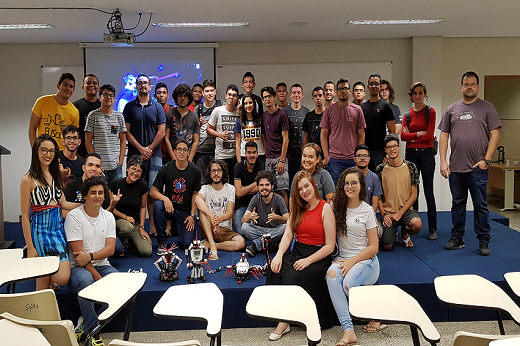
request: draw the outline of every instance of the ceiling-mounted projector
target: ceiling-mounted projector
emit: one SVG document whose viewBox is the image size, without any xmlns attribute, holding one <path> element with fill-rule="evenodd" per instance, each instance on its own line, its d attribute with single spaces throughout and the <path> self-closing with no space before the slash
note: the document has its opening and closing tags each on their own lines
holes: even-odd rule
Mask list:
<svg viewBox="0 0 520 346">
<path fill-rule="evenodd" d="M 112 33 L 110 34 L 103 34 L 104 36 L 104 42 L 105 44 L 109 44 L 115 46 L 132 46 L 133 41 L 134 43 L 134 38 L 132 34 L 120 33 Z"/>
</svg>

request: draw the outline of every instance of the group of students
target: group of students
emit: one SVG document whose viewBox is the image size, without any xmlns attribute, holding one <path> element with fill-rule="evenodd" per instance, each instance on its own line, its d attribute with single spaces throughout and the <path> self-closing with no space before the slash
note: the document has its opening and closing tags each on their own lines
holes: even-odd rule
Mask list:
<svg viewBox="0 0 520 346">
<path fill-rule="evenodd" d="M 408 92 L 414 107 L 403 116 L 401 129 L 396 129 L 397 111 L 380 96 L 393 98 L 391 85 L 377 74 L 369 77 L 370 100 L 360 103 L 360 81 L 354 85 L 354 103 L 350 102 L 350 84 L 345 78 L 313 89 L 313 99 L 317 108 L 312 112 L 302 106 L 303 88 L 296 83 L 289 89 L 292 103 L 280 108 L 284 85 L 262 87 L 260 97 L 253 94 L 254 78 L 249 71 L 242 79 L 243 95 L 238 95 L 238 87 L 232 84 L 226 88 L 225 103 L 216 101 L 215 82 L 208 80 L 192 89 L 186 84 L 177 85 L 172 95 L 177 107 L 169 107 L 167 85 L 158 82 L 155 89 L 156 102 L 150 96 L 150 79 L 145 74 L 137 77 L 138 98 L 126 105 L 123 114 L 111 110 L 116 89 L 109 85 L 98 86 L 97 77 L 90 75 L 84 79 L 85 101 L 90 91 L 100 90 L 100 109 L 91 109 L 85 120 L 85 140 L 88 151 L 81 172 L 72 173 L 81 141 L 81 128 L 67 126 L 59 133 L 50 127 L 55 123 L 66 124 L 66 115 L 49 122 L 51 111 L 45 104 L 52 103 L 68 107 L 74 123 L 79 124 L 80 116 L 67 103 L 74 89 L 74 77 L 65 73 L 59 81 L 57 94 L 41 97 L 33 108 L 29 133 L 32 149 L 31 167 L 21 184 L 22 224 L 30 257 L 59 254 L 61 262 L 58 274 L 37 280 L 37 289 L 66 284 L 72 274 L 69 259 L 73 257 L 72 273 L 79 268 L 89 271 L 94 260 L 105 260 L 116 248 L 115 232 L 125 245 L 143 258 L 152 254 L 150 236 L 157 236 L 160 255 L 170 236 L 179 235 L 179 246 L 186 249 L 199 234 L 210 249 L 210 260 L 218 260 L 218 250 L 235 251 L 245 249 L 251 257 L 261 250 L 261 237 L 269 232 L 278 248 L 267 283 L 297 284 L 303 286 L 316 302 L 322 328 L 330 325 L 329 296 L 345 333 L 338 346 L 357 341 L 348 312 L 348 291 L 349 287 L 376 283 L 379 274 L 378 249 L 391 250 L 396 242 L 398 226 L 406 248 L 413 246 L 410 235 L 420 232 L 422 225 L 416 206 L 420 171 L 428 204 L 429 239 L 436 240 L 436 215 L 433 191 L 435 110 L 424 103 L 427 93 L 424 83 L 414 83 Z M 94 228 L 100 215 L 109 219 L 110 230 L 101 236 L 108 241 L 92 249 L 91 241 L 99 238 L 91 229 L 85 240 L 68 233 L 67 224 L 73 225 L 82 202 L 85 222 Z M 276 341 L 291 328 L 281 322 L 269 338 Z M 121 177 L 126 139 L 128 143 L 127 177 Z M 407 141 L 406 160 L 400 157 L 400 139 Z M 372 322 L 363 329 L 371 333 L 385 327 Z M 144 230 L 147 206 L 150 219 L 150 233 Z M 381 226 L 376 217 L 377 209 L 382 213 Z M 70 180 L 63 193 L 61 180 Z M 63 218 L 73 208 L 63 228 Z M 93 218 L 86 210 L 98 210 Z M 335 242 L 339 248 L 332 261 Z M 69 257 L 67 239 L 73 250 Z M 46 133 L 36 138 L 36 131 Z M 295 246 L 287 251 L 294 238 Z M 61 138 L 61 147 L 55 139 Z"/>
</svg>

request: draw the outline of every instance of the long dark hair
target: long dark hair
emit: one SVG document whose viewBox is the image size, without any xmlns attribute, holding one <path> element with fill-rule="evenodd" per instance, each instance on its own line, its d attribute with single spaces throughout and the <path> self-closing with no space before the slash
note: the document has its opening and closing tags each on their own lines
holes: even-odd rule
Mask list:
<svg viewBox="0 0 520 346">
<path fill-rule="evenodd" d="M 345 177 L 349 174 L 357 174 L 359 181 L 360 186 L 359 199 L 361 203 L 366 197 L 366 187 L 365 180 L 363 172 L 356 168 L 347 168 L 339 177 L 334 196 L 332 203 L 332 205 L 336 220 L 336 227 L 337 235 L 343 236 L 347 236 L 347 227 L 346 220 L 347 212 L 348 198 L 345 192 L 344 187 Z"/>
<path fill-rule="evenodd" d="M 243 130 L 246 126 L 248 120 L 247 117 L 247 113 L 245 110 L 244 103 L 245 99 L 249 97 L 253 102 L 253 109 L 252 113 L 254 126 L 260 126 L 262 119 L 262 118 L 258 113 L 256 109 L 256 105 L 257 106 L 252 94 L 248 93 L 244 93 L 244 94 L 241 101 L 242 105 L 241 116 L 241 127 Z"/>
<path fill-rule="evenodd" d="M 61 189 L 62 187 L 61 175 L 60 174 L 58 158 L 59 148 L 57 143 L 54 138 L 47 134 L 43 134 L 38 137 L 35 140 L 32 147 L 31 165 L 28 173 L 30 177 L 38 181 L 45 186 L 49 186 L 51 182 L 48 182 L 45 177 L 42 170 L 38 152 L 40 147 L 41 143 L 45 141 L 51 141 L 54 146 L 55 154 L 49 166 L 49 171 L 54 181 L 56 187 Z"/>
<path fill-rule="evenodd" d="M 294 183 L 294 187 L 292 197 L 293 202 L 291 206 L 291 211 L 289 216 L 292 230 L 295 234 L 298 227 L 301 223 L 305 213 L 308 209 L 309 205 L 307 201 L 303 200 L 299 193 L 298 184 L 301 180 L 305 178 L 313 185 L 314 191 L 314 197 L 320 200 L 320 198 L 316 183 L 314 179 L 310 173 L 304 170 L 302 170 L 295 175 L 293 185 Z"/>
</svg>

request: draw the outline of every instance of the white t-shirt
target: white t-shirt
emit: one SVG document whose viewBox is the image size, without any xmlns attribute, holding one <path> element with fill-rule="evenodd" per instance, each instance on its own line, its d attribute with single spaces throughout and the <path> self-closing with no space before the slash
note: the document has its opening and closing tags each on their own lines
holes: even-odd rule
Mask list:
<svg viewBox="0 0 520 346">
<path fill-rule="evenodd" d="M 226 182 L 221 190 L 215 190 L 211 184 L 203 185 L 199 193 L 203 195 L 206 202 L 211 212 L 218 216 L 222 216 L 226 213 L 227 207 L 228 202 L 233 202 L 232 209 L 234 208 L 235 198 L 235 187 L 227 183 Z M 232 229 L 232 223 L 231 218 L 221 222 L 220 226 L 225 228 Z"/>
<path fill-rule="evenodd" d="M 116 238 L 116 231 L 115 220 L 113 214 L 101 208 L 98 216 L 94 218 L 87 215 L 84 210 L 84 206 L 80 206 L 69 212 L 65 220 L 64 226 L 68 243 L 69 242 L 82 240 L 85 253 L 94 253 L 104 248 L 106 244 L 106 238 Z M 97 266 L 111 265 L 106 257 L 105 259 L 92 261 L 92 265 Z M 78 266 L 74 259 L 73 251 L 69 246 L 69 253 L 72 268 Z"/>
<path fill-rule="evenodd" d="M 349 259 L 355 256 L 368 247 L 368 241 L 367 230 L 378 227 L 374 210 L 370 205 L 363 201 L 357 208 L 353 209 L 347 208 L 347 236 L 338 236 L 337 239 L 339 250 L 338 259 Z"/>
<path fill-rule="evenodd" d="M 227 130 L 228 139 L 224 140 L 218 137 L 215 138 L 215 159 L 229 159 L 236 156 L 234 127 L 237 121 L 240 117 L 238 112 L 227 112 L 225 105 L 215 108 L 213 111 L 209 123 L 217 132 L 221 133 Z"/>
</svg>

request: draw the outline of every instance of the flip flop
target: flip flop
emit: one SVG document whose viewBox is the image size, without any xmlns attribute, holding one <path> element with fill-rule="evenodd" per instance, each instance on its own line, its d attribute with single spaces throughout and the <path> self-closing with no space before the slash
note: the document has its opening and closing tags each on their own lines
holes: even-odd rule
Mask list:
<svg viewBox="0 0 520 346">
<path fill-rule="evenodd" d="M 384 324 L 380 324 L 378 327 L 367 325 L 364 326 L 362 331 L 366 333 L 374 333 L 379 332 L 388 328 L 388 326 Z"/>
<path fill-rule="evenodd" d="M 209 258 L 208 259 L 212 261 L 216 261 L 219 260 L 218 253 L 216 252 L 210 252 Z"/>
<path fill-rule="evenodd" d="M 404 246 L 407 248 L 413 248 L 414 246 L 413 241 L 412 243 L 411 238 L 409 234 L 407 239 L 404 239 L 403 237 Z"/>
<path fill-rule="evenodd" d="M 49 284 L 49 288 L 55 291 L 61 290 L 60 289 L 60 285 L 54 282 L 52 282 Z"/>
</svg>

